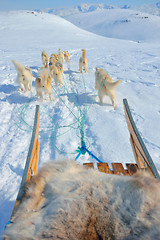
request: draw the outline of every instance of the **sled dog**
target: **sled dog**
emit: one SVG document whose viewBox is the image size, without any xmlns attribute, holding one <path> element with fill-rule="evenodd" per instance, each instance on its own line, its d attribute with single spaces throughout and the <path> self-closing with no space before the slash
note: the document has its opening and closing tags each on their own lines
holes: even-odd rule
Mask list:
<svg viewBox="0 0 160 240">
<path fill-rule="evenodd" d="M 122 240 L 129 240 L 133 239 L 146 240 L 158 240 L 160 236 L 160 182 L 143 171 L 132 176 L 121 176 L 110 174 L 106 174 L 93 169 L 88 169 L 73 162 L 69 161 L 52 161 L 48 163 L 39 171 L 38 175 L 32 177 L 31 181 L 27 183 L 24 189 L 24 196 L 13 217 L 11 223 L 7 225 L 3 237 L 4 240 L 29 239 L 36 239 L 91 240 L 107 239 Z"/>
<path fill-rule="evenodd" d="M 67 64 L 68 64 L 70 59 L 70 55 L 68 51 L 64 51 L 64 58 Z"/>
<path fill-rule="evenodd" d="M 32 86 L 33 76 L 32 72 L 30 68 L 31 67 L 24 67 L 22 64 L 15 60 L 12 60 L 12 62 L 14 65 L 17 71 L 17 80 L 20 85 L 22 91 L 30 91 Z"/>
<path fill-rule="evenodd" d="M 110 97 L 110 98 L 112 102 L 112 104 L 115 110 L 116 107 L 115 100 L 115 93 L 116 87 L 122 82 L 119 80 L 115 82 L 114 83 L 112 79 L 109 75 L 103 68 L 96 68 L 95 75 L 95 89 L 98 90 L 98 95 L 101 105 L 103 102 L 103 98 L 105 95 Z"/>
<path fill-rule="evenodd" d="M 58 60 L 62 65 L 64 60 L 64 55 L 62 51 L 61 50 L 60 48 L 59 51 L 59 52 L 57 56 L 58 56 Z"/>
<path fill-rule="evenodd" d="M 82 49 L 82 55 L 79 60 L 79 70 L 82 74 L 82 71 L 87 72 L 88 66 L 88 62 L 86 56 L 86 50 L 84 49 Z"/>
<path fill-rule="evenodd" d="M 35 85 L 37 96 L 40 96 L 38 97 L 43 98 L 43 93 L 45 94 L 49 94 L 49 99 L 52 100 L 52 87 L 50 72 L 49 68 L 42 68 L 39 72 L 37 76 L 35 81 Z"/>
<path fill-rule="evenodd" d="M 42 59 L 42 62 L 45 68 L 46 67 L 47 67 L 49 62 L 49 58 L 47 53 L 44 51 L 43 50 L 41 55 Z"/>
<path fill-rule="evenodd" d="M 57 65 L 53 66 L 55 65 L 50 66 L 50 69 L 51 75 L 53 78 L 55 82 L 55 83 L 57 87 L 59 82 L 60 86 L 61 88 L 63 84 L 63 67 L 61 70 L 61 65 L 58 65 L 61 63 L 58 64 L 57 62 Z"/>
</svg>

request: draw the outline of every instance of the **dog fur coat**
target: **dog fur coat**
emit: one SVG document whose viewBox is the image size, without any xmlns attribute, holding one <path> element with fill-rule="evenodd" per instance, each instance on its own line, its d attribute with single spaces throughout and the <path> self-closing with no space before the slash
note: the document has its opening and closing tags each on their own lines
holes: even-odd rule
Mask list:
<svg viewBox="0 0 160 240">
<path fill-rule="evenodd" d="M 112 240 L 131 240 L 135 239 L 142 240 L 155 240 L 160 239 L 160 183 L 154 178 L 144 173 L 139 173 L 134 176 L 121 176 L 106 174 L 93 169 L 88 169 L 71 161 L 61 161 L 57 162 L 53 161 L 46 164 L 39 172 L 25 187 L 25 195 L 13 218 L 13 223 L 8 225 L 4 233 L 4 239 L 21 240 L 31 240 L 52 239 L 56 240 L 60 239 L 69 240 Z"/>
</svg>

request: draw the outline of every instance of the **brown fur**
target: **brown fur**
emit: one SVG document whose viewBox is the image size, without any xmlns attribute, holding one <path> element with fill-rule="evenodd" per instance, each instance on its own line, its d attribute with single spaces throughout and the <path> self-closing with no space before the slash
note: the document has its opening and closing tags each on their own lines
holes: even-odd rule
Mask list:
<svg viewBox="0 0 160 240">
<path fill-rule="evenodd" d="M 39 96 L 41 98 L 43 98 L 43 93 L 48 94 L 49 94 L 49 97 L 51 101 L 52 99 L 52 92 L 51 77 L 49 68 L 42 68 L 39 72 L 37 78 L 36 76 L 35 85 L 37 96 Z"/>
<path fill-rule="evenodd" d="M 82 74 L 82 71 L 87 72 L 88 66 L 88 62 L 86 56 L 86 50 L 84 49 L 82 49 L 82 56 L 79 60 L 79 69 Z"/>
<path fill-rule="evenodd" d="M 98 90 L 98 94 L 100 102 L 101 105 L 103 102 L 103 98 L 105 95 L 110 97 L 110 98 L 112 102 L 112 104 L 115 110 L 116 106 L 115 101 L 115 93 L 116 87 L 122 82 L 119 80 L 115 82 L 114 83 L 112 79 L 109 75 L 103 68 L 96 68 L 95 77 L 95 89 Z"/>
<path fill-rule="evenodd" d="M 135 239 L 144 240 L 148 240 L 159 239 L 160 233 L 160 182 L 154 178 L 145 173 L 139 173 L 134 176 L 119 176 L 102 173 L 93 169 L 88 169 L 78 165 L 74 162 L 65 161 L 53 162 L 46 164 L 40 171 L 38 175 L 34 177 L 25 187 L 25 195 L 12 220 L 12 224 L 8 225 L 4 233 L 4 239 L 32 239 L 36 240 L 47 239 L 52 239 L 56 240 L 60 239 L 69 240 L 102 240 L 100 239 L 129 240 Z"/>
</svg>

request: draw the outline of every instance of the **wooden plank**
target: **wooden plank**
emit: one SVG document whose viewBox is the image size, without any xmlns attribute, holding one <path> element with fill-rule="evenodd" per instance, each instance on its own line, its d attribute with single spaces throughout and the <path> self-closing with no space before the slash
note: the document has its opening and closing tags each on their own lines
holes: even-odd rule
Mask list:
<svg viewBox="0 0 160 240">
<path fill-rule="evenodd" d="M 38 170 L 39 149 L 39 143 L 38 139 L 39 131 L 39 124 L 40 112 L 40 108 L 38 104 L 36 107 L 34 122 L 34 123 L 31 140 L 27 157 L 23 174 L 22 178 L 21 183 L 17 197 L 11 217 L 15 214 L 14 213 L 15 209 L 20 202 L 23 196 L 23 189 L 26 182 L 30 180 L 33 174 L 36 175 Z"/>
<path fill-rule="evenodd" d="M 112 165 L 112 169 L 113 167 L 114 174 L 121 175 L 127 175 L 125 170 L 122 164 L 123 163 L 111 163 Z"/>
<path fill-rule="evenodd" d="M 94 164 L 92 163 L 83 163 L 84 166 L 88 168 L 94 168 Z"/>
<path fill-rule="evenodd" d="M 133 163 L 126 163 L 126 165 L 129 175 L 132 175 L 136 173 L 138 169 L 138 165 Z"/>
<path fill-rule="evenodd" d="M 132 137 L 134 143 L 136 147 L 135 150 L 138 157 L 139 155 L 139 157 L 143 163 L 144 167 L 146 164 L 148 169 L 149 167 L 150 172 L 158 179 L 160 180 L 160 176 L 151 157 L 140 135 L 132 117 L 127 100 L 128 99 L 123 99 L 123 101 L 125 113 L 127 123 L 129 132 Z M 139 151 L 143 157 L 142 160 L 139 154 Z M 138 152 L 136 151 L 138 148 Z M 136 160 L 137 162 L 137 157 Z M 138 162 L 137 163 L 138 165 Z"/>
<path fill-rule="evenodd" d="M 97 163 L 98 170 L 101 172 L 108 173 L 106 174 L 111 174 L 111 171 L 109 167 L 108 163 L 103 163 L 105 162 L 101 163 Z"/>
</svg>

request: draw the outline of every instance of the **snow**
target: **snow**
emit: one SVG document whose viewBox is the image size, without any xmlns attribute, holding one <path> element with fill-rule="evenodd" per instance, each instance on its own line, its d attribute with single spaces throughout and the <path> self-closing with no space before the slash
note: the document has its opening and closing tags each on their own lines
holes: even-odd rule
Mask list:
<svg viewBox="0 0 160 240">
<path fill-rule="evenodd" d="M 86 30 L 106 37 L 117 38 L 136 41 L 155 40 L 157 41 L 160 37 L 160 30 L 159 17 L 137 11 L 122 9 L 112 9 L 106 10 L 99 10 L 85 13 L 81 14 L 77 14 L 71 15 L 65 18 L 77 26 Z M 134 29 L 136 25 L 136 30 Z M 87 25 L 86 23 L 87 20 Z"/>
<path fill-rule="evenodd" d="M 127 98 L 137 127 L 159 172 L 160 170 L 160 126 L 159 122 L 160 118 L 160 47 L 159 38 L 160 18 L 151 15 L 146 19 L 142 19 L 142 15 L 135 15 L 135 11 L 119 9 L 114 14 L 112 10 L 99 10 L 93 15 L 82 15 L 85 20 L 81 26 L 87 30 L 81 29 L 64 19 L 49 13 L 23 11 L 5 12 L 0 13 L 0 72 L 0 141 L 1 145 L 0 162 L 0 236 L 3 232 L 4 228 L 10 217 L 20 184 L 31 138 L 35 109 L 36 104 L 40 104 L 40 132 L 39 136 L 40 146 L 39 168 L 47 161 L 64 158 L 75 159 L 81 139 L 78 121 L 85 113 L 86 117 L 84 131 L 86 144 L 90 151 L 103 161 L 107 161 L 111 167 L 111 162 L 134 162 L 134 158 L 129 141 L 129 135 L 126 123 L 123 106 L 123 98 Z M 47 95 L 43 101 L 36 98 L 35 83 L 33 82 L 32 92 L 21 93 L 16 80 L 16 71 L 11 61 L 14 58 L 26 66 L 30 66 L 33 72 L 34 80 L 42 64 L 41 53 L 44 49 L 49 56 L 53 53 L 58 53 L 59 48 L 69 51 L 71 58 L 69 66 L 64 62 L 64 85 L 61 89 L 53 84 L 53 101 L 49 101 Z M 112 109 L 110 99 L 106 97 L 104 105 L 100 107 L 95 88 L 95 67 L 104 67 L 115 81 L 119 79 L 122 81 L 116 92 L 116 98 L 117 110 Z M 78 64 L 82 48 L 86 49 L 89 66 L 88 73 L 80 74 Z M 86 153 L 77 160 L 81 164 L 85 162 L 97 162 Z M 82 21 L 82 17 L 77 15 L 76 19 L 72 18 L 72 22 Z M 108 25 L 103 24 L 106 20 L 106 13 L 100 11 L 108 11 L 107 18 Z M 130 19 L 131 21 L 122 24 L 121 19 Z M 115 27 L 113 30 L 113 22 L 118 22 Z M 98 25 L 102 26 L 99 33 Z M 91 29 L 94 33 L 86 31 Z M 133 26 L 131 32 L 129 26 Z"/>
</svg>

